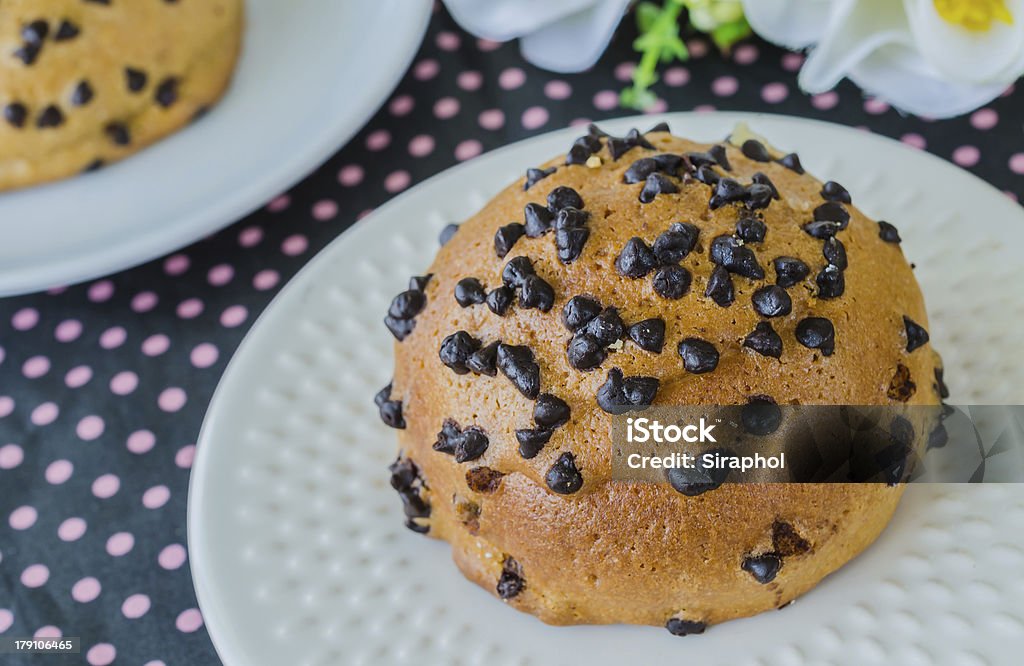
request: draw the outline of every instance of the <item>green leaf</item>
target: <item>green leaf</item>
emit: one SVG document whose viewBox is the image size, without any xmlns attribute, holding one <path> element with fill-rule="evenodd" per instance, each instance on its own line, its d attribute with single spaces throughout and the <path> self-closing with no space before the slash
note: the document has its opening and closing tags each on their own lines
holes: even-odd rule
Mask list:
<svg viewBox="0 0 1024 666">
<path fill-rule="evenodd" d="M 637 5 L 636 12 L 637 27 L 640 33 L 645 33 L 651 30 L 661 12 L 660 8 L 652 2 L 641 2 Z"/>
<path fill-rule="evenodd" d="M 734 44 L 751 35 L 751 29 L 748 23 L 744 18 L 734 22 L 720 25 L 711 32 L 711 38 L 719 49 L 724 51 L 730 49 Z"/>
</svg>

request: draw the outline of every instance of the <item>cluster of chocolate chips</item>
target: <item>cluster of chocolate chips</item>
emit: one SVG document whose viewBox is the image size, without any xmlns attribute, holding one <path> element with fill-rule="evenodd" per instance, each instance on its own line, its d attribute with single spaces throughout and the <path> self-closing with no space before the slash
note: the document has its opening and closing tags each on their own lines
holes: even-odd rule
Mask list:
<svg viewBox="0 0 1024 666">
<path fill-rule="evenodd" d="M 699 621 L 695 621 L 678 618 L 670 618 L 666 623 L 665 628 L 672 634 L 676 636 L 685 636 L 695 634 L 703 634 L 707 627 L 706 623 Z"/>
<path fill-rule="evenodd" d="M 811 548 L 811 544 L 805 539 L 788 523 L 778 520 L 773 523 L 772 530 L 772 550 L 763 554 L 751 555 L 744 558 L 741 564 L 741 568 L 750 574 L 759 584 L 767 584 L 775 579 L 784 562 L 784 558 L 807 553 Z"/>
<path fill-rule="evenodd" d="M 506 556 L 502 564 L 502 572 L 500 576 L 496 587 L 496 591 L 499 597 L 504 600 L 513 598 L 522 592 L 526 585 L 523 574 L 521 565 L 512 557 Z"/>
<path fill-rule="evenodd" d="M 655 377 L 639 376 L 624 376 L 622 370 L 618 368 L 612 368 L 608 372 L 606 382 L 598 389 L 596 399 L 598 405 L 606 412 L 614 415 L 618 415 L 633 411 L 642 411 L 652 404 L 657 394 L 660 384 L 659 380 Z"/>
<path fill-rule="evenodd" d="M 481 428 L 474 426 L 462 428 L 453 419 L 446 419 L 432 448 L 436 451 L 454 456 L 456 463 L 463 463 L 477 459 L 485 453 L 489 445 L 489 439 L 487 435 Z"/>
<path fill-rule="evenodd" d="M 409 288 L 394 297 L 389 307 L 388 312 L 384 320 L 385 325 L 397 340 L 402 341 L 411 333 L 415 326 L 415 318 L 423 309 L 426 305 L 427 300 L 424 290 L 432 275 L 428 274 L 424 276 L 416 276 L 410 279 Z"/>
<path fill-rule="evenodd" d="M 390 382 L 374 396 L 374 403 L 378 408 L 380 417 L 383 422 L 390 427 L 398 429 L 403 429 L 407 426 L 403 416 L 401 400 L 391 400 L 392 387 L 392 383 Z"/>
<path fill-rule="evenodd" d="M 668 230 L 659 235 L 650 247 L 641 237 L 633 237 L 627 242 L 615 260 L 616 269 L 620 275 L 634 279 L 642 278 L 655 270 L 652 284 L 655 292 L 661 297 L 672 300 L 679 299 L 688 292 L 692 281 L 691 273 L 678 263 L 692 251 L 697 242 L 699 230 L 695 225 L 688 223 L 672 223 Z"/>
<path fill-rule="evenodd" d="M 522 236 L 537 238 L 553 230 L 558 257 L 562 263 L 569 264 L 579 258 L 590 234 L 588 226 L 589 213 L 583 210 L 584 203 L 578 192 L 568 186 L 558 186 L 549 193 L 546 206 L 532 202 L 524 207 L 524 223 L 514 222 L 499 228 L 496 232 L 494 240 L 495 253 L 500 258 L 504 258 Z"/>
<path fill-rule="evenodd" d="M 567 347 L 567 357 L 570 365 L 579 370 L 588 370 L 599 366 L 607 356 L 607 348 L 621 339 L 625 332 L 625 326 L 615 307 L 604 308 L 596 299 L 581 295 L 571 298 L 563 308 L 563 324 L 574 333 Z"/>
<path fill-rule="evenodd" d="M 549 393 L 539 394 L 534 405 L 533 418 L 537 428 L 517 429 L 515 434 L 519 447 L 519 454 L 527 460 L 536 457 L 545 444 L 549 441 L 555 428 L 559 427 L 568 422 L 571 414 L 570 406 L 563 400 Z"/>
<path fill-rule="evenodd" d="M 419 533 L 425 533 L 429 531 L 429 525 L 419 521 L 429 518 L 431 511 L 430 503 L 423 498 L 423 492 L 427 486 L 417 465 L 409 458 L 399 454 L 395 461 L 389 466 L 391 486 L 397 491 L 402 501 L 404 513 L 406 517 L 405 527 Z"/>
<path fill-rule="evenodd" d="M 51 35 L 50 24 L 46 19 L 39 18 L 23 25 L 20 35 L 22 40 L 21 45 L 13 52 L 13 56 L 27 66 L 33 65 L 39 56 L 47 38 Z M 79 26 L 64 18 L 58 24 L 52 35 L 53 42 L 67 41 L 76 37 L 81 33 Z"/>
</svg>

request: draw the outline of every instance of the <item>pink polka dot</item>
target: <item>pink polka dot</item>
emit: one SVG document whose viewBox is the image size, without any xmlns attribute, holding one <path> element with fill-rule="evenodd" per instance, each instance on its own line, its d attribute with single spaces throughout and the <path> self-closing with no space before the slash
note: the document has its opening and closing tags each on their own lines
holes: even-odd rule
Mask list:
<svg viewBox="0 0 1024 666">
<path fill-rule="evenodd" d="M 183 301 L 177 306 L 176 311 L 178 316 L 183 319 L 193 319 L 201 314 L 205 307 L 203 301 L 197 298 L 190 298 Z"/>
<path fill-rule="evenodd" d="M 524 71 L 517 67 L 512 67 L 504 70 L 499 74 L 498 81 L 499 86 L 505 90 L 512 90 L 520 87 L 526 82 L 526 75 Z"/>
<path fill-rule="evenodd" d="M 1024 153 L 1017 153 L 1012 155 L 1008 163 L 1010 170 L 1016 174 L 1024 175 Z"/>
<path fill-rule="evenodd" d="M 278 284 L 280 277 L 277 271 L 271 269 L 267 269 L 257 273 L 253 279 L 253 286 L 257 289 L 263 291 L 274 288 Z"/>
<path fill-rule="evenodd" d="M 86 658 L 90 666 L 108 666 L 115 660 L 117 652 L 114 646 L 108 643 L 99 643 L 90 648 L 86 655 Z"/>
<path fill-rule="evenodd" d="M 126 341 L 127 334 L 124 328 L 119 326 L 115 326 L 104 331 L 99 338 L 99 342 L 101 347 L 108 350 L 120 347 Z"/>
<path fill-rule="evenodd" d="M 738 91 L 739 85 L 737 79 L 732 76 L 722 76 L 713 80 L 711 84 L 711 89 L 714 94 L 718 96 L 732 96 Z"/>
<path fill-rule="evenodd" d="M 132 534 L 127 532 L 119 532 L 111 536 L 106 543 L 106 550 L 111 556 L 120 557 L 131 551 L 134 546 L 134 538 Z"/>
<path fill-rule="evenodd" d="M 440 66 L 436 60 L 428 59 L 417 62 L 413 69 L 413 75 L 417 80 L 424 81 L 434 78 L 440 70 Z"/>
<path fill-rule="evenodd" d="M 663 73 L 662 77 L 665 84 L 672 87 L 678 87 L 686 85 L 690 81 L 691 75 L 687 68 L 679 66 L 669 68 Z"/>
<path fill-rule="evenodd" d="M 20 465 L 24 457 L 24 453 L 22 448 L 15 444 L 6 444 L 0 448 L 0 469 L 12 469 Z"/>
<path fill-rule="evenodd" d="M 707 55 L 709 48 L 708 42 L 702 39 L 691 39 L 686 42 L 687 49 L 691 58 L 698 59 Z"/>
<path fill-rule="evenodd" d="M 804 62 L 805 58 L 802 54 L 789 52 L 783 55 L 781 61 L 782 66 L 786 71 L 795 72 L 801 68 Z"/>
<path fill-rule="evenodd" d="M 217 362 L 219 356 L 219 352 L 216 346 L 210 343 L 201 343 L 194 348 L 190 355 L 190 359 L 193 365 L 198 368 L 208 368 Z"/>
<path fill-rule="evenodd" d="M 470 159 L 480 154 L 483 149 L 479 141 L 471 139 L 459 143 L 456 147 L 454 153 L 457 160 L 462 161 Z"/>
<path fill-rule="evenodd" d="M 458 49 L 461 42 L 460 37 L 456 33 L 448 31 L 441 31 L 437 36 L 435 41 L 439 49 L 446 51 L 453 51 Z"/>
<path fill-rule="evenodd" d="M 25 587 L 32 588 L 37 588 L 42 586 L 48 581 L 50 573 L 48 567 L 42 564 L 33 564 L 24 569 L 21 575 L 20 580 Z"/>
<path fill-rule="evenodd" d="M 145 291 L 135 295 L 131 302 L 131 308 L 136 312 L 141 313 L 150 311 L 157 305 L 159 298 L 156 293 L 149 291 Z"/>
<path fill-rule="evenodd" d="M 14 617 L 12 612 L 8 609 L 0 608 L 0 634 L 4 633 L 13 625 Z"/>
<path fill-rule="evenodd" d="M 978 148 L 972 145 L 964 145 L 955 149 L 952 155 L 953 161 L 958 165 L 964 167 L 971 167 L 977 164 L 980 160 L 980 152 Z"/>
<path fill-rule="evenodd" d="M 170 491 L 165 485 L 157 485 L 146 490 L 142 497 L 142 504 L 148 509 L 158 509 L 166 504 L 170 497 Z"/>
<path fill-rule="evenodd" d="M 141 351 L 147 356 L 153 357 L 158 356 L 166 352 L 170 345 L 170 340 L 165 334 L 154 334 L 142 342 Z"/>
<path fill-rule="evenodd" d="M 297 256 L 303 254 L 307 250 L 309 245 L 307 237 L 301 234 L 293 234 L 282 241 L 281 252 L 287 256 Z"/>
<path fill-rule="evenodd" d="M 263 231 L 260 227 L 252 226 L 242 230 L 239 234 L 238 241 L 242 247 L 250 248 L 260 243 L 263 237 Z"/>
<path fill-rule="evenodd" d="M 75 541 L 81 538 L 87 530 L 87 524 L 85 520 L 79 517 L 72 517 L 63 521 L 58 528 L 57 532 L 58 536 L 62 541 L 69 542 Z"/>
<path fill-rule="evenodd" d="M 979 130 L 987 130 L 991 129 L 997 125 L 999 119 L 998 114 L 995 110 L 988 108 L 984 108 L 976 111 L 971 115 L 970 120 L 973 127 Z"/>
<path fill-rule="evenodd" d="M 59 342 L 68 343 L 77 339 L 82 333 L 83 327 L 80 321 L 73 319 L 68 319 L 58 324 L 54 331 L 54 336 Z"/>
<path fill-rule="evenodd" d="M 525 110 L 522 117 L 522 124 L 527 129 L 536 129 L 544 125 L 548 121 L 549 117 L 548 111 L 544 108 L 539 106 L 534 106 Z"/>
<path fill-rule="evenodd" d="M 19 530 L 25 530 L 30 528 L 36 523 L 38 516 L 37 510 L 31 506 L 26 505 L 17 508 L 11 512 L 8 521 L 12 529 Z"/>
<path fill-rule="evenodd" d="M 219 264 L 209 269 L 207 276 L 208 282 L 213 286 L 218 287 L 223 286 L 230 282 L 234 276 L 234 270 L 232 266 L 228 264 Z"/>
<path fill-rule="evenodd" d="M 5 353 L 4 349 L 1 345 L 0 348 L 0 363 L 1 365 L 5 357 Z"/>
<path fill-rule="evenodd" d="M 178 387 L 169 387 L 160 393 L 158 397 L 158 405 L 160 409 L 166 412 L 173 413 L 178 411 L 183 408 L 187 400 L 187 396 L 185 391 Z"/>
<path fill-rule="evenodd" d="M 570 84 L 562 80 L 551 80 L 545 84 L 544 91 L 545 95 L 551 99 L 556 100 L 564 100 L 570 98 L 572 94 L 572 88 Z"/>
<path fill-rule="evenodd" d="M 64 285 L 62 286 L 58 286 L 52 287 L 46 290 L 46 294 L 53 296 L 62 294 L 66 292 L 69 286 Z"/>
<path fill-rule="evenodd" d="M 91 488 L 93 495 L 101 499 L 107 499 L 115 495 L 118 491 L 120 487 L 120 480 L 116 475 L 110 474 L 104 474 L 97 478 L 93 483 Z"/>
<path fill-rule="evenodd" d="M 366 139 L 366 146 L 369 150 L 377 152 L 386 149 L 391 141 L 391 136 L 388 130 L 377 130 L 369 134 Z"/>
<path fill-rule="evenodd" d="M 701 113 L 708 113 L 716 111 L 716 107 L 714 105 L 704 104 L 696 105 L 693 109 L 694 112 Z"/>
<path fill-rule="evenodd" d="M 788 88 L 785 84 L 778 82 L 773 82 L 765 85 L 761 91 L 761 97 L 766 103 L 773 104 L 782 103 L 788 96 L 789 92 Z"/>
<path fill-rule="evenodd" d="M 272 199 L 267 205 L 267 208 L 270 212 L 275 213 L 281 212 L 287 209 L 291 203 L 291 197 L 287 194 L 280 194 Z"/>
<path fill-rule="evenodd" d="M 24 308 L 17 311 L 13 316 L 11 320 L 11 324 L 14 329 L 21 331 L 26 331 L 32 329 L 38 324 L 39 318 L 39 312 L 33 308 Z"/>
<path fill-rule="evenodd" d="M 87 297 L 93 302 L 98 303 L 107 301 L 113 296 L 114 290 L 114 286 L 112 282 L 108 280 L 103 280 L 92 284 L 87 291 Z"/>
<path fill-rule="evenodd" d="M 415 105 L 414 99 L 408 95 L 398 95 L 389 103 L 389 110 L 392 115 L 400 117 L 406 115 L 412 111 Z"/>
<path fill-rule="evenodd" d="M 175 624 L 178 630 L 184 633 L 191 633 L 196 631 L 203 626 L 203 619 L 199 610 L 195 608 L 184 610 L 178 617 Z"/>
<path fill-rule="evenodd" d="M 195 446 L 190 444 L 183 447 L 176 453 L 175 460 L 175 464 L 180 468 L 186 469 L 190 468 L 194 460 Z"/>
<path fill-rule="evenodd" d="M 221 316 L 220 321 L 223 326 L 230 328 L 236 327 L 245 321 L 248 315 L 247 309 L 243 306 L 239 305 L 234 305 L 225 309 Z"/>
<path fill-rule="evenodd" d="M 92 441 L 101 436 L 105 428 L 104 420 L 100 417 L 95 415 L 90 415 L 81 419 L 76 427 L 76 433 L 81 440 L 88 441 Z"/>
<path fill-rule="evenodd" d="M 471 70 L 459 73 L 456 80 L 457 85 L 462 89 L 468 91 L 476 91 L 482 86 L 483 78 L 480 72 Z"/>
<path fill-rule="evenodd" d="M 89 366 L 81 365 L 73 368 L 68 371 L 65 376 L 65 384 L 70 388 L 79 388 L 90 382 L 93 376 L 93 371 Z"/>
<path fill-rule="evenodd" d="M 617 65 L 614 69 L 613 75 L 618 80 L 622 82 L 627 82 L 631 81 L 633 73 L 636 67 L 636 63 L 632 62 L 624 62 Z"/>
<path fill-rule="evenodd" d="M 357 185 L 362 182 L 365 172 L 361 166 L 353 164 L 349 164 L 341 168 L 338 173 L 338 182 L 342 185 L 348 187 L 352 187 Z"/>
<path fill-rule="evenodd" d="M 593 105 L 600 110 L 611 110 L 616 108 L 619 103 L 619 95 L 614 91 L 608 90 L 604 90 L 595 94 L 593 100 Z"/>
<path fill-rule="evenodd" d="M 121 609 L 124 616 L 129 619 L 136 619 L 146 614 L 149 610 L 151 606 L 151 602 L 148 596 L 143 594 L 133 594 L 125 599 L 122 605 Z"/>
<path fill-rule="evenodd" d="M 0 418 L 4 418 L 11 414 L 13 411 L 15 404 L 14 400 L 9 396 L 0 396 Z"/>
<path fill-rule="evenodd" d="M 85 577 L 76 582 L 72 587 L 71 592 L 72 599 L 80 603 L 88 603 L 96 599 L 102 591 L 102 586 L 96 578 L 92 577 Z"/>
<path fill-rule="evenodd" d="M 759 50 L 754 44 L 743 44 L 734 49 L 733 56 L 735 62 L 742 65 L 750 65 L 757 61 L 759 57 Z"/>
<path fill-rule="evenodd" d="M 433 109 L 434 115 L 441 119 L 447 119 L 453 117 L 459 112 L 460 106 L 459 101 L 453 97 L 443 97 L 436 102 Z"/>
<path fill-rule="evenodd" d="M 190 260 L 185 254 L 175 254 L 166 259 L 163 266 L 165 273 L 171 276 L 177 276 L 182 274 L 187 271 L 190 265 Z"/>
<path fill-rule="evenodd" d="M 25 361 L 22 367 L 23 375 L 27 378 L 33 379 L 41 377 L 49 372 L 50 368 L 50 362 L 48 358 L 44 356 L 34 356 Z"/>
<path fill-rule="evenodd" d="M 666 112 L 668 109 L 668 105 L 665 99 L 658 98 L 644 110 L 644 114 L 657 114 Z"/>
<path fill-rule="evenodd" d="M 498 130 L 504 125 L 505 119 L 504 113 L 499 109 L 489 109 L 480 113 L 478 120 L 481 127 L 488 130 Z"/>
<path fill-rule="evenodd" d="M 890 108 L 889 104 L 878 98 L 870 98 L 864 101 L 864 108 L 867 113 L 874 115 L 879 115 L 887 112 Z"/>
<path fill-rule="evenodd" d="M 155 660 L 147 662 L 142 666 L 166 666 L 165 662 L 161 660 Z"/>
<path fill-rule="evenodd" d="M 69 461 L 64 459 L 60 459 L 49 464 L 46 469 L 44 475 L 49 484 L 58 485 L 65 483 L 72 475 L 74 468 L 73 464 Z"/>
<path fill-rule="evenodd" d="M 421 134 L 413 138 L 410 142 L 408 148 L 410 154 L 415 157 L 423 157 L 430 154 L 434 150 L 435 144 L 433 137 Z"/>
<path fill-rule="evenodd" d="M 181 567 L 186 561 L 187 555 L 185 548 L 179 544 L 171 544 L 162 549 L 158 556 L 158 562 L 161 567 L 167 570 L 175 570 Z"/>
<path fill-rule="evenodd" d="M 403 170 L 399 170 L 391 173 L 385 178 L 384 185 L 387 192 L 396 193 L 405 189 L 410 185 L 411 177 L 409 173 Z"/>
<path fill-rule="evenodd" d="M 30 419 L 35 426 L 44 426 L 53 423 L 59 414 L 59 408 L 54 402 L 47 402 L 41 404 L 34 409 L 30 415 Z"/>
<path fill-rule="evenodd" d="M 485 39 L 478 39 L 476 43 L 478 50 L 485 52 L 488 52 L 496 50 L 501 47 L 502 43 L 496 41 Z"/>
<path fill-rule="evenodd" d="M 127 449 L 133 453 L 138 454 L 142 454 L 147 452 L 152 449 L 155 444 L 156 439 L 154 434 L 150 431 L 146 430 L 139 430 L 130 434 L 127 439 L 126 444 Z"/>
<path fill-rule="evenodd" d="M 57 627 L 52 625 L 46 625 L 39 628 L 34 632 L 33 637 L 41 639 L 50 638 L 61 638 L 63 634 L 61 630 Z"/>
<path fill-rule="evenodd" d="M 828 91 L 823 93 L 817 94 L 811 97 L 811 103 L 816 109 L 823 110 L 828 110 L 833 108 L 839 103 L 839 95 L 834 91 Z"/>
<path fill-rule="evenodd" d="M 926 146 L 926 141 L 924 137 L 915 133 L 909 133 L 902 136 L 900 139 L 905 144 L 918 149 L 924 149 Z"/>
</svg>

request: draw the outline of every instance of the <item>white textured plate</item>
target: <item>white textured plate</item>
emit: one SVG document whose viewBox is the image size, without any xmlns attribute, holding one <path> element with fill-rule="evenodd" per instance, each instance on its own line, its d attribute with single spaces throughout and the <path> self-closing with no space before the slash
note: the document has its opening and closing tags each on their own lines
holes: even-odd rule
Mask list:
<svg viewBox="0 0 1024 666">
<path fill-rule="evenodd" d="M 231 86 L 224 98 L 199 121 L 134 156 L 96 172 L 43 186 L 0 194 L 0 296 L 39 290 L 60 284 L 73 283 L 142 263 L 202 237 L 241 217 L 315 168 L 360 128 L 392 90 L 418 48 L 430 16 L 431 0 L 247 0 L 243 51 Z"/>
<path fill-rule="evenodd" d="M 712 627 L 705 635 L 675 638 L 662 628 L 614 626 L 553 628 L 514 610 L 463 579 L 449 559 L 448 545 L 407 531 L 384 468 L 395 456 L 394 432 L 381 425 L 370 398 L 390 377 L 392 339 L 380 323 L 391 296 L 404 288 L 408 275 L 422 273 L 435 253 L 437 232 L 445 223 L 466 217 L 526 168 L 567 149 L 579 129 L 569 129 L 510 146 L 443 173 L 397 198 L 338 239 L 288 285 L 261 317 L 230 364 L 208 412 L 193 472 L 189 505 L 189 543 L 198 597 L 216 647 L 226 664 L 538 664 L 542 663 L 751 665 L 872 664 L 928 665 L 1019 664 L 1024 634 L 1024 485 L 914 485 L 878 543 L 788 609 Z M 1024 321 L 1019 252 L 1024 245 L 1024 216 L 1021 209 L 985 183 L 934 157 L 853 129 L 793 118 L 724 114 L 676 114 L 603 123 L 613 133 L 667 119 L 678 134 L 716 141 L 742 118 L 780 147 L 797 150 L 809 171 L 841 181 L 866 211 L 896 223 L 927 295 L 933 340 L 945 359 L 953 403 L 1024 403 L 1024 372 L 1015 335 Z"/>
</svg>

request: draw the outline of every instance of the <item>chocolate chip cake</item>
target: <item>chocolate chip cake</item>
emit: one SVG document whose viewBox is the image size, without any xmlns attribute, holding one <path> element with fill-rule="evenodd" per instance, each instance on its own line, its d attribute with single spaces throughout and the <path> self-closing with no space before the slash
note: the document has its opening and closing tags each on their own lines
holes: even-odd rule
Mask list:
<svg viewBox="0 0 1024 666">
<path fill-rule="evenodd" d="M 707 146 L 676 137 L 662 125 L 614 138 L 593 127 L 562 156 L 531 169 L 460 226 L 446 227 L 435 263 L 392 301 L 384 322 L 397 341 L 394 380 L 375 397 L 383 422 L 399 431 L 400 451 L 391 469 L 391 484 L 403 500 L 406 527 L 449 542 L 462 573 L 508 604 L 552 624 L 619 623 L 659 625 L 678 635 L 700 633 L 711 624 L 785 606 L 866 548 L 886 526 L 903 491 L 904 484 L 735 484 L 625 483 L 611 478 L 611 416 L 655 405 L 744 405 L 753 400 L 781 404 L 937 405 L 945 394 L 940 360 L 929 344 L 924 302 L 893 225 L 866 218 L 843 185 L 806 175 L 796 154 L 782 154 L 756 139 Z"/>
<path fill-rule="evenodd" d="M 239 50 L 243 17 L 242 0 L 3 0 L 0 13 L 0 190 L 35 184 L 94 169 L 132 153 L 183 126 L 217 100 L 229 82 Z"/>
</svg>

